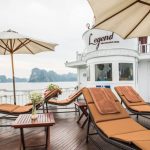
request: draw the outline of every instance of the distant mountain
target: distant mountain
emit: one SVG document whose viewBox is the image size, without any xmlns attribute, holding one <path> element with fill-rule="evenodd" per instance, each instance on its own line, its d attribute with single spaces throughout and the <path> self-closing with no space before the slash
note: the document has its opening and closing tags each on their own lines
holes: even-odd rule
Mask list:
<svg viewBox="0 0 150 150">
<path fill-rule="evenodd" d="M 55 82 L 59 81 L 57 82 L 62 81 L 77 81 L 77 74 L 72 73 L 64 74 L 60 74 L 62 75 L 55 73 L 57 72 L 51 71 L 47 71 L 43 69 L 34 68 L 33 70 L 32 68 L 32 72 L 29 79 L 29 82 Z"/>
<path fill-rule="evenodd" d="M 52 82 L 67 81 L 77 81 L 77 74 L 73 73 L 63 74 L 57 74 L 56 72 L 52 71 L 47 71 L 43 69 L 34 68 L 34 70 L 33 68 L 29 79 L 25 78 L 21 78 L 15 77 L 15 82 Z M 12 82 L 12 78 L 8 78 L 4 75 L 0 75 L 0 83 L 3 83 Z"/>
<path fill-rule="evenodd" d="M 0 83 L 12 82 L 12 79 L 10 78 L 8 78 L 4 75 L 0 75 Z M 29 81 L 25 78 L 21 78 L 15 77 L 15 82 L 26 82 Z"/>
</svg>

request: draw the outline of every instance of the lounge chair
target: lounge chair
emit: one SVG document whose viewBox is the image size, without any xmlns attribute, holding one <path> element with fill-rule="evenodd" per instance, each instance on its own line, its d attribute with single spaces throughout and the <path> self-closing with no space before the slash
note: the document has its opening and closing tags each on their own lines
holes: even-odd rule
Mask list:
<svg viewBox="0 0 150 150">
<path fill-rule="evenodd" d="M 120 103 L 110 89 L 102 88 L 84 88 L 82 91 L 83 94 L 89 110 L 89 117 L 87 133 L 87 143 L 89 137 L 96 145 L 98 144 L 100 148 L 100 143 L 95 142 L 91 135 L 96 134 L 94 133 L 90 133 L 90 125 L 92 121 L 94 123 L 93 124 L 98 134 L 106 141 L 122 149 L 131 150 L 143 149 L 144 150 L 149 150 L 150 146 L 150 131 L 145 128 L 139 124 L 131 118 L 129 116 L 125 109 L 122 107 Z"/>
<path fill-rule="evenodd" d="M 16 118 L 15 116 L 17 116 L 21 114 L 27 113 L 31 113 L 32 109 L 32 103 L 28 103 L 23 106 L 11 104 L 4 103 L 6 104 L 0 104 L 0 113 L 8 115 L 6 116 L 1 116 L 0 119 L 4 119 L 5 117 L 5 119 Z M 44 107 L 43 105 L 45 101 L 57 95 L 60 91 L 58 90 L 54 90 L 47 92 L 45 95 L 44 101 L 43 102 L 39 102 L 36 106 L 37 111 L 41 106 L 43 106 L 43 110 L 44 112 Z M 11 126 L 9 125 L 0 125 L 2 127 L 7 126 Z M 9 116 L 11 117 L 8 117 Z"/>
<path fill-rule="evenodd" d="M 48 99 L 50 100 L 46 101 L 47 111 L 48 113 L 48 104 L 60 106 L 65 106 L 70 104 L 76 100 L 77 100 L 80 95 L 82 94 L 82 90 L 83 88 L 79 90 L 78 90 L 69 96 L 68 97 L 68 98 L 62 100 L 52 99 Z M 78 112 L 77 108 L 75 108 L 75 112 L 77 110 Z M 68 108 L 71 109 L 73 108 Z M 69 112 L 71 111 L 66 111 Z"/>
<path fill-rule="evenodd" d="M 115 88 L 115 89 L 117 93 L 121 99 L 121 103 L 124 103 L 127 109 L 134 114 L 136 114 L 137 115 L 137 119 L 138 119 L 138 115 L 146 115 L 150 115 L 150 105 L 148 103 L 144 102 L 143 98 L 132 88 L 134 87 L 128 86 L 118 86 L 116 87 Z M 146 116 L 144 117 L 148 118 Z"/>
</svg>

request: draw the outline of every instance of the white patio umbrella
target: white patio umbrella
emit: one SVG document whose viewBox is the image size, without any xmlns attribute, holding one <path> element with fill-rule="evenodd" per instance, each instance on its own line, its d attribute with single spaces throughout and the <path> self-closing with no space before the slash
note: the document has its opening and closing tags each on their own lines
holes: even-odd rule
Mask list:
<svg viewBox="0 0 150 150">
<path fill-rule="evenodd" d="M 149 36 L 150 34 L 150 0 L 88 0 L 89 3 L 93 11 L 95 19 L 95 23 L 93 27 L 94 28 L 102 29 L 114 32 L 121 36 L 123 38 L 131 38 L 138 37 Z"/>
<path fill-rule="evenodd" d="M 38 40 L 36 40 L 27 36 L 22 35 L 17 33 L 17 32 L 11 30 L 7 30 L 9 31 L 0 32 L 0 53 L 1 55 L 5 55 L 10 54 L 11 56 L 12 71 L 13 87 L 14 100 L 14 104 L 16 104 L 16 100 L 15 85 L 14 67 L 13 54 L 35 54 L 40 52 L 49 51 L 53 51 L 55 47 L 58 44 L 53 43 L 49 43 Z"/>
</svg>

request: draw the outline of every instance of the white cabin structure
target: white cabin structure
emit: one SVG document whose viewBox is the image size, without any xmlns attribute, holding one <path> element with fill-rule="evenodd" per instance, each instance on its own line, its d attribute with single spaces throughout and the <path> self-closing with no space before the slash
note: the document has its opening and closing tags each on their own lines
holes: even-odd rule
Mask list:
<svg viewBox="0 0 150 150">
<path fill-rule="evenodd" d="M 109 31 L 94 29 L 90 29 L 83 34 L 83 40 L 85 44 L 85 48 L 82 53 L 76 52 L 76 60 L 71 62 L 65 62 L 67 67 L 77 68 L 78 80 L 78 86 L 81 87 L 85 86 L 88 87 L 109 87 L 112 89 L 118 85 L 130 85 L 139 91 L 141 95 L 146 101 L 150 101 L 150 50 L 149 37 L 145 37 L 130 39 L 125 40 L 116 34 Z"/>
</svg>

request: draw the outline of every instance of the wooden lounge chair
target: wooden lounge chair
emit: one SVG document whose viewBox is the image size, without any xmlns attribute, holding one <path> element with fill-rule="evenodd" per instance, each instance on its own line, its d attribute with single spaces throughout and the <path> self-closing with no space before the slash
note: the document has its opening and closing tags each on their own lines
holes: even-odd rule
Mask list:
<svg viewBox="0 0 150 150">
<path fill-rule="evenodd" d="M 60 106 L 65 106 L 70 104 L 76 100 L 77 100 L 80 95 L 82 94 L 82 90 L 83 88 L 79 90 L 78 90 L 74 93 L 69 96 L 68 97 L 68 98 L 61 100 L 54 99 L 50 99 L 47 101 L 46 102 L 47 108 L 46 106 L 47 109 L 47 113 L 48 111 L 48 104 Z M 77 108 L 75 108 L 75 112 L 77 110 L 78 112 Z M 68 112 L 72 112 L 70 111 L 65 111 Z M 73 108 L 69 108 L 67 109 L 71 109 Z"/>
<path fill-rule="evenodd" d="M 116 87 L 115 88 L 115 89 L 117 93 L 121 99 L 121 103 L 124 103 L 127 109 L 134 114 L 137 115 L 137 119 L 138 119 L 138 115 L 150 115 L 150 105 L 148 103 L 144 102 L 143 98 L 132 88 L 134 87 L 128 86 L 118 86 Z M 143 116 L 147 118 L 149 117 Z"/>
<path fill-rule="evenodd" d="M 25 113 L 30 113 L 32 109 L 32 103 L 28 103 L 23 106 L 11 104 L 0 104 L 0 113 L 12 115 L 17 115 Z M 56 96 L 59 92 L 58 90 L 53 90 L 48 92 L 47 92 L 45 96 L 44 101 L 45 101 L 51 98 Z M 42 106 L 42 104 L 45 102 L 40 102 L 40 103 L 36 105 L 36 107 L 37 109 Z"/>
<path fill-rule="evenodd" d="M 98 133 L 104 140 L 122 149 L 131 150 L 139 150 L 137 149 L 149 150 L 150 146 L 150 131 L 145 128 L 139 124 L 131 118 L 129 116 L 125 109 L 122 107 L 120 103 L 110 89 L 102 88 L 84 88 L 82 91 L 83 94 L 89 110 L 89 117 L 87 133 L 87 143 L 89 137 L 95 144 L 101 146 L 98 143 L 96 144 L 92 136 L 93 135 Z M 97 132 L 95 133 L 90 133 L 90 128 L 91 120 Z"/>
<path fill-rule="evenodd" d="M 21 114 L 27 113 L 31 113 L 32 109 L 32 103 L 28 103 L 23 106 L 11 104 L 4 103 L 6 104 L 0 104 L 0 112 L 1 114 L 5 114 L 8 116 L 1 116 L 0 119 L 4 119 L 5 117 L 5 119 L 16 118 L 15 116 L 17 116 Z M 53 97 L 57 96 L 60 92 L 60 91 L 56 89 L 57 90 L 52 90 L 47 92 L 45 95 L 44 101 L 43 102 L 39 102 L 36 106 L 37 111 L 42 105 L 43 107 L 43 112 L 44 110 L 44 102 L 47 100 L 52 98 Z M 0 125 L 0 127 L 11 126 L 9 125 Z M 9 116 L 11 117 L 8 117 Z"/>
</svg>

